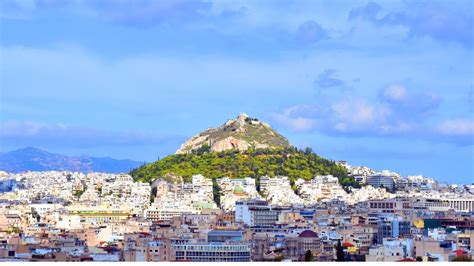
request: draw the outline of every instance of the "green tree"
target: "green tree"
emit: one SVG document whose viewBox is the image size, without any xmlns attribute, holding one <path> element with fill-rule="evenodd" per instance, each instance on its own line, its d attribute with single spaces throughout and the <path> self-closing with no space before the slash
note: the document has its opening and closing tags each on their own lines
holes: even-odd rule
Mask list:
<svg viewBox="0 0 474 266">
<path fill-rule="evenodd" d="M 86 190 L 77 190 L 79 191 L 75 191 L 73 194 L 73 196 L 74 196 L 79 199 L 81 196 L 85 191 Z"/>
<path fill-rule="evenodd" d="M 36 223 L 37 222 L 39 223 L 41 219 L 41 217 L 38 212 L 37 212 L 35 208 L 32 208 L 31 210 L 31 214 L 34 219 L 36 219 Z"/>
<path fill-rule="evenodd" d="M 210 152 L 210 145 L 207 143 L 204 144 L 200 147 L 196 149 L 192 150 L 192 153 L 198 155 L 202 155 L 202 154 Z"/>
<path fill-rule="evenodd" d="M 157 192 L 157 187 L 152 187 L 151 191 L 150 200 L 150 204 L 152 204 L 153 203 L 155 198 L 156 198 Z"/>
<path fill-rule="evenodd" d="M 220 197 L 220 192 L 221 190 L 215 178 L 212 179 L 213 189 L 213 198 L 217 205 L 218 206 L 220 207 L 221 202 Z"/>
<path fill-rule="evenodd" d="M 462 262 L 471 261 L 471 258 L 467 255 L 460 255 L 462 256 L 457 256 L 451 261 L 456 262 Z"/>
<path fill-rule="evenodd" d="M 274 260 L 274 261 L 279 262 L 280 262 L 284 259 L 283 255 L 279 255 L 275 257 Z"/>
<path fill-rule="evenodd" d="M 347 170 L 333 162 L 320 157 L 313 153 L 306 154 L 293 148 L 283 149 L 259 149 L 242 152 L 234 151 L 230 150 L 221 152 L 205 152 L 207 148 L 205 144 L 202 149 L 189 154 L 183 154 L 171 155 L 153 163 L 147 164 L 131 171 L 130 173 L 136 181 L 151 182 L 157 178 L 164 178 L 168 175 L 182 177 L 185 182 L 191 182 L 191 175 L 201 174 L 209 178 L 220 178 L 224 176 L 228 176 L 232 178 L 236 178 L 248 176 L 253 178 L 257 178 L 256 183 L 258 189 L 259 185 L 259 177 L 266 175 L 273 177 L 277 175 L 287 175 L 292 183 L 298 178 L 302 178 L 308 180 L 318 175 L 326 175 L 330 174 L 337 177 L 342 185 L 346 187 L 352 186 L 357 187 L 359 184 L 351 177 L 347 177 Z"/>
<path fill-rule="evenodd" d="M 311 251 L 312 250 L 307 250 L 305 254 L 304 262 L 305 261 L 314 261 L 314 257 Z"/>
<path fill-rule="evenodd" d="M 336 261 L 341 262 L 341 261 L 345 261 L 345 254 L 340 240 L 338 240 L 338 242 L 336 246 Z"/>
</svg>

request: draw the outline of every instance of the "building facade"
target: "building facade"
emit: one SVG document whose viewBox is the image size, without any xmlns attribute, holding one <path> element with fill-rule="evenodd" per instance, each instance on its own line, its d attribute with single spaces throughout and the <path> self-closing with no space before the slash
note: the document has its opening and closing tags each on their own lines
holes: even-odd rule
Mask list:
<svg viewBox="0 0 474 266">
<path fill-rule="evenodd" d="M 182 243 L 178 244 L 174 244 L 173 248 L 175 255 L 176 261 L 206 262 L 246 262 L 250 261 L 250 255 L 251 249 L 250 244 L 244 243 Z"/>
</svg>

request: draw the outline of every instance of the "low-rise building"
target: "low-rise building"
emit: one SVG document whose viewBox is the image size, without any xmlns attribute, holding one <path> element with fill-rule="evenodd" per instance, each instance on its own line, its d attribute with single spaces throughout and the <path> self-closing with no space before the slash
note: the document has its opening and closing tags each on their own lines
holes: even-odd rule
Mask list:
<svg viewBox="0 0 474 266">
<path fill-rule="evenodd" d="M 185 243 L 173 244 L 172 248 L 175 254 L 176 261 L 206 262 L 246 262 L 250 261 L 250 250 L 251 252 L 250 244 L 238 242 L 239 243 Z"/>
</svg>

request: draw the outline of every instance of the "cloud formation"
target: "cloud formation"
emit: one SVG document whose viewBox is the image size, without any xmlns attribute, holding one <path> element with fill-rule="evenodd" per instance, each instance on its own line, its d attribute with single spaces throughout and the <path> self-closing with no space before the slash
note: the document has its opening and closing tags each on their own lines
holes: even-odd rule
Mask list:
<svg viewBox="0 0 474 266">
<path fill-rule="evenodd" d="M 318 95 L 322 94 L 325 90 L 333 88 L 337 89 L 341 92 L 345 88 L 346 84 L 343 80 L 336 77 L 336 70 L 332 69 L 327 69 L 318 75 L 318 76 L 314 81 L 315 89 Z"/>
<path fill-rule="evenodd" d="M 437 126 L 437 131 L 446 136 L 474 136 L 474 120 L 466 119 L 461 119 L 451 119 L 443 121 Z"/>
<path fill-rule="evenodd" d="M 450 119 L 444 120 L 437 124 L 434 129 L 435 137 L 439 137 L 445 141 L 452 142 L 456 143 L 460 145 L 474 145 L 474 119 L 470 118 L 454 118 Z"/>
<path fill-rule="evenodd" d="M 319 74 L 316 80 L 315 81 L 315 85 L 322 88 L 341 87 L 345 86 L 345 82 L 341 79 L 335 77 L 334 75 L 336 74 L 336 70 L 332 69 L 326 69 L 326 70 Z"/>
<path fill-rule="evenodd" d="M 376 21 L 377 20 L 377 16 L 382 9 L 382 7 L 378 4 L 374 2 L 369 2 L 365 5 L 360 7 L 353 8 L 349 13 L 349 19 L 356 19 L 360 18 L 366 20 L 372 21 Z"/>
<path fill-rule="evenodd" d="M 210 1 L 192 0 L 156 1 L 130 0 L 105 1 L 98 0 L 89 2 L 89 7 L 98 12 L 99 14 L 107 19 L 132 26 L 147 26 L 162 23 L 178 23 L 184 21 L 192 21 L 208 15 L 212 5 Z"/>
<path fill-rule="evenodd" d="M 17 19 L 22 18 L 31 18 L 33 12 L 46 9 L 56 9 L 71 10 L 76 13 L 81 11 L 85 14 L 97 16 L 109 21 L 133 27 L 146 27 L 162 23 L 171 24 L 178 24 L 189 23 L 201 19 L 216 17 L 232 17 L 241 14 L 244 9 L 230 10 L 223 10 L 217 13 L 212 10 L 214 4 L 212 1 L 198 0 L 149 1 L 147 0 L 89 0 L 85 1 L 81 0 L 30 0 L 26 1 L 20 0 L 5 0 L 4 7 L 1 13 L 3 18 Z"/>
<path fill-rule="evenodd" d="M 133 146 L 152 145 L 168 143 L 180 143 L 185 138 L 178 136 L 169 136 L 146 132 L 123 131 L 123 132 L 67 125 L 59 123 L 53 124 L 42 123 L 27 121 L 0 121 L 0 126 L 2 129 L 0 132 L 0 139 L 7 144 L 13 144 L 19 146 L 50 145 L 60 147 L 72 147 L 89 148 L 119 146 Z"/>
<path fill-rule="evenodd" d="M 295 132 L 308 132 L 317 131 L 328 135 L 337 136 L 351 136 L 355 137 L 364 136 L 384 136 L 399 135 L 407 132 L 412 131 L 413 124 L 404 123 L 393 118 L 393 112 L 385 106 L 372 104 L 361 98 L 347 98 L 347 99 L 319 105 L 298 105 L 287 108 L 280 113 L 272 113 L 270 116 L 272 120 L 278 124 L 286 127 Z"/>
<path fill-rule="evenodd" d="M 305 22 L 301 24 L 300 24 L 295 34 L 296 39 L 299 43 L 304 44 L 313 44 L 319 41 L 324 40 L 329 38 L 329 35 L 327 30 L 323 28 L 320 24 L 313 20 L 309 20 Z"/>
<path fill-rule="evenodd" d="M 455 118 L 447 120 L 443 120 L 430 124 L 431 115 L 439 106 L 441 98 L 435 94 L 427 91 L 409 91 L 406 87 L 399 85 L 391 85 L 379 90 L 379 101 L 371 101 L 358 97 L 350 98 L 313 105 L 296 105 L 287 108 L 278 113 L 271 113 L 270 117 L 274 122 L 295 132 L 311 132 L 316 131 L 327 135 L 336 136 L 361 137 L 399 137 L 406 136 L 444 142 L 451 142 L 463 145 L 474 145 L 474 123 L 472 119 Z"/>
<path fill-rule="evenodd" d="M 471 49 L 474 42 L 474 22 L 473 13 L 468 11 L 467 13 L 455 12 L 447 8 L 411 5 L 406 6 L 405 11 L 389 11 L 384 13 L 382 8 L 378 3 L 370 2 L 364 6 L 358 7 L 351 10 L 349 14 L 349 19 L 353 20 L 360 19 L 371 22 L 379 26 L 401 26 L 409 29 L 409 36 L 415 37 L 422 36 L 428 36 L 436 40 L 455 42 L 461 44 L 465 47 Z"/>
<path fill-rule="evenodd" d="M 425 118 L 428 116 L 438 108 L 442 100 L 440 96 L 434 93 L 428 91 L 414 92 L 410 92 L 406 87 L 399 85 L 391 85 L 382 89 L 379 93 L 379 98 L 381 102 L 387 105 L 396 112 L 405 114 L 406 118 L 417 119 Z"/>
</svg>

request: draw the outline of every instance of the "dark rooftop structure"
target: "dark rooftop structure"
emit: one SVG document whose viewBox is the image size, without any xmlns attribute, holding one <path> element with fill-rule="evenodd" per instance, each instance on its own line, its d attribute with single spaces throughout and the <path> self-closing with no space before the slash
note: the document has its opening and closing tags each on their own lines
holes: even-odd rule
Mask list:
<svg viewBox="0 0 474 266">
<path fill-rule="evenodd" d="M 304 230 L 304 231 L 300 233 L 298 237 L 307 238 L 317 238 L 318 236 L 318 234 L 311 230 Z"/>
</svg>

